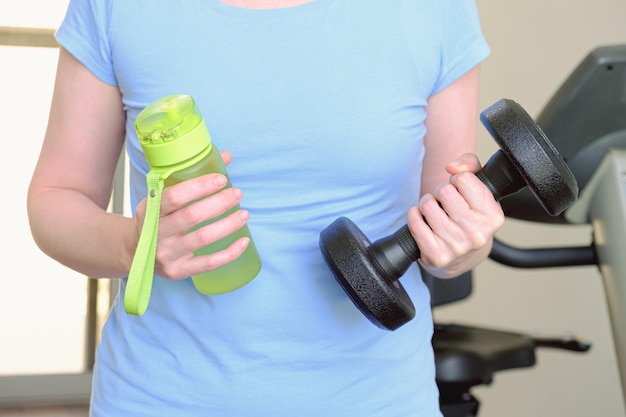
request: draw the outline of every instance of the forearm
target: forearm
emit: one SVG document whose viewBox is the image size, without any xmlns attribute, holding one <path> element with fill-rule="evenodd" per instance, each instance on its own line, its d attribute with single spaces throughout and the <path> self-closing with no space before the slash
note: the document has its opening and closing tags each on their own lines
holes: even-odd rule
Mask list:
<svg viewBox="0 0 626 417">
<path fill-rule="evenodd" d="M 72 190 L 62 189 L 52 189 L 44 191 L 30 191 L 28 203 L 28 211 L 32 233 L 35 241 L 42 251 L 54 259 L 72 269 L 93 278 L 107 277 L 111 278 L 127 276 L 135 249 L 138 235 L 134 220 L 117 214 L 109 213 L 85 196 Z"/>
<path fill-rule="evenodd" d="M 421 262 L 428 271 L 435 276 L 445 278 L 457 276 L 477 266 L 487 257 L 491 249 L 493 234 L 501 227 L 504 217 L 501 209 L 491 193 L 473 173 L 480 169 L 480 162 L 475 154 L 476 144 L 478 84 L 479 68 L 476 67 L 442 91 L 429 99 L 427 110 L 427 132 L 424 140 L 426 151 L 423 163 L 422 194 L 418 206 L 410 208 L 408 216 L 409 227 L 421 250 Z"/>
<path fill-rule="evenodd" d="M 123 277 L 127 275 L 136 244 L 137 236 L 135 220 L 106 212 L 110 197 L 113 178 L 124 142 L 126 118 L 119 89 L 100 80 L 67 51 L 61 48 L 48 125 L 38 162 L 35 168 L 28 192 L 28 213 L 33 237 L 40 248 L 52 258 L 69 267 L 90 277 Z"/>
</svg>

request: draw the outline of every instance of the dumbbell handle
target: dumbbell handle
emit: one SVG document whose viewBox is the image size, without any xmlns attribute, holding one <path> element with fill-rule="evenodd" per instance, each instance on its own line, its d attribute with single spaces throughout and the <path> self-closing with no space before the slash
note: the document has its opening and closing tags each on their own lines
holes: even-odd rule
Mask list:
<svg viewBox="0 0 626 417">
<path fill-rule="evenodd" d="M 372 243 L 368 248 L 373 258 L 378 264 L 381 270 L 390 282 L 398 280 L 420 256 L 420 250 L 411 234 L 407 224 L 405 225 L 391 235 L 382 238 Z M 501 150 L 498 150 L 480 170 L 475 174 L 489 189 L 497 201 L 526 187 L 526 183 L 517 170 Z"/>
</svg>

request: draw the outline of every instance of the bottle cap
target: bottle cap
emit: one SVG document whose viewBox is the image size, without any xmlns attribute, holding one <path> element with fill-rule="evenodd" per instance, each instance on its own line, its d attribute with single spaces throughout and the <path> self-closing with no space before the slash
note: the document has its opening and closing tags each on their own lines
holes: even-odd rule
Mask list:
<svg viewBox="0 0 626 417">
<path fill-rule="evenodd" d="M 136 120 L 135 126 L 141 146 L 148 162 L 153 167 L 161 167 L 175 165 L 196 155 L 211 145 L 211 138 L 202 116 L 197 107 L 195 101 L 190 95 L 178 94 L 164 97 L 153 102 L 140 112 Z"/>
</svg>

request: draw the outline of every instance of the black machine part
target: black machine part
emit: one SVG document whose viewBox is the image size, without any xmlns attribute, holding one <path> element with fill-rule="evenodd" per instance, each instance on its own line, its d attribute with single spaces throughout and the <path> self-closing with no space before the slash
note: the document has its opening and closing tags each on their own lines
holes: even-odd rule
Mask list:
<svg viewBox="0 0 626 417">
<path fill-rule="evenodd" d="M 568 77 L 537 117 L 537 123 L 549 138 L 567 163 L 575 177 L 582 191 L 609 149 L 626 148 L 626 45 L 616 45 L 599 47 L 591 52 Z M 557 216 L 548 215 L 534 197 L 529 189 L 520 192 L 502 199 L 501 204 L 507 217 L 538 222 L 564 224 L 569 223 L 564 213 Z"/>
</svg>

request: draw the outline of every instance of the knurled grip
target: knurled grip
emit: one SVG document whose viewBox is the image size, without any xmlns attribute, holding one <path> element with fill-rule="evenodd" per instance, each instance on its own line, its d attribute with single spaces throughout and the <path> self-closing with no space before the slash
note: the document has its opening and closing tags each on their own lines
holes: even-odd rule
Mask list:
<svg viewBox="0 0 626 417">
<path fill-rule="evenodd" d="M 420 251 L 409 229 L 408 225 L 405 225 L 395 233 L 395 238 L 398 244 L 409 259 L 413 262 L 417 261 L 420 256 Z"/>
</svg>

